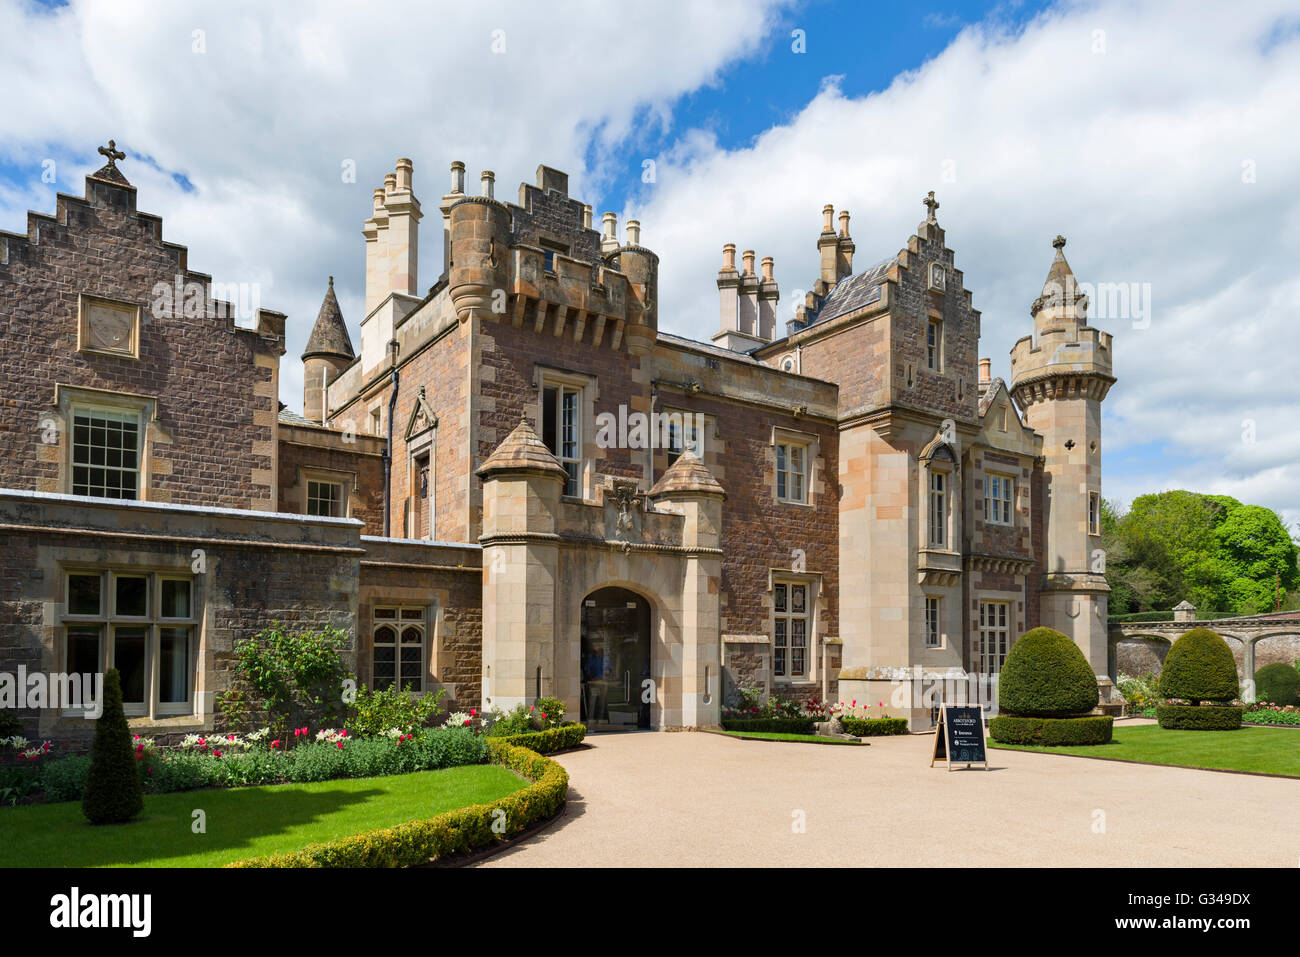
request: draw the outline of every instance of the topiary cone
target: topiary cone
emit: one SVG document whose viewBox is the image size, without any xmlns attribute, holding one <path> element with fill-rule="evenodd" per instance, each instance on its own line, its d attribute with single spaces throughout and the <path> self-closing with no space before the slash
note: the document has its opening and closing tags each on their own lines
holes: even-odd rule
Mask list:
<svg viewBox="0 0 1300 957">
<path fill-rule="evenodd" d="M 132 740 L 124 711 L 119 671 L 111 669 L 104 674 L 103 710 L 96 724 L 91 754 L 92 761 L 83 795 L 83 812 L 91 824 L 125 823 L 137 816 L 143 808 L 143 790 L 132 746 Z"/>
<path fill-rule="evenodd" d="M 1016 716 L 1061 718 L 1088 714 L 1098 705 L 1099 694 L 1096 676 L 1080 648 L 1066 635 L 1050 628 L 1040 627 L 1026 632 L 1013 645 L 1001 669 L 998 684 L 999 712 Z"/>
<path fill-rule="evenodd" d="M 1235 660 L 1229 647 L 1222 637 L 1207 628 L 1195 628 L 1181 636 L 1173 645 L 1165 658 L 1160 677 L 1160 692 L 1164 697 L 1185 700 L 1196 706 L 1203 701 L 1230 702 L 1238 696 L 1240 691 Z"/>
</svg>

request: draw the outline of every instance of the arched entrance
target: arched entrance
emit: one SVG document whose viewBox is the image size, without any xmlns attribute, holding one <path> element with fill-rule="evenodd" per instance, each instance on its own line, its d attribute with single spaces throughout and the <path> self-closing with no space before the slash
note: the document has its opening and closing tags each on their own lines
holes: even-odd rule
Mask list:
<svg viewBox="0 0 1300 957">
<path fill-rule="evenodd" d="M 651 677 L 651 609 L 647 599 L 625 588 L 607 587 L 593 592 L 584 599 L 581 611 L 581 720 L 592 730 L 650 728 L 650 696 L 643 693 L 643 682 Z"/>
</svg>

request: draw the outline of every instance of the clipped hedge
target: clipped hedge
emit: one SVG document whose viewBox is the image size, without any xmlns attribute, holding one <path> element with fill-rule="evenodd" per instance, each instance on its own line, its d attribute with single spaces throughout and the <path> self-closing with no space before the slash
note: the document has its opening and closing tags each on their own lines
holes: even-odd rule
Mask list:
<svg viewBox="0 0 1300 957">
<path fill-rule="evenodd" d="M 988 721 L 989 736 L 998 743 L 1016 745 L 1067 746 L 1082 746 L 1106 744 L 1112 740 L 1113 728 L 1113 718 L 1109 716 L 1090 716 L 1071 718 L 1052 718 L 999 715 Z"/>
<path fill-rule="evenodd" d="M 1097 706 L 1099 699 L 1097 678 L 1080 648 L 1066 634 L 1040 626 L 1026 632 L 1013 645 L 1002 667 L 998 682 L 999 711 L 1011 715 L 1058 718 L 1085 715 Z"/>
<path fill-rule="evenodd" d="M 720 722 L 724 730 L 792 734 L 814 734 L 816 719 L 809 717 L 795 717 L 793 718 L 757 718 L 751 719 L 725 718 Z"/>
<path fill-rule="evenodd" d="M 495 740 L 512 745 L 526 748 L 539 754 L 549 754 L 576 747 L 584 740 L 587 729 L 585 725 L 574 723 L 542 731 L 501 737 Z"/>
<path fill-rule="evenodd" d="M 1201 706 L 1168 704 L 1157 707 L 1157 720 L 1161 728 L 1176 730 L 1235 730 L 1241 728 L 1243 708 L 1236 706 Z"/>
<path fill-rule="evenodd" d="M 1300 705 L 1300 670 L 1291 665 L 1280 663 L 1274 663 L 1261 668 L 1255 672 L 1256 699 L 1282 706 Z"/>
<path fill-rule="evenodd" d="M 858 737 L 896 735 L 908 734 L 908 720 L 903 718 L 883 718 L 861 719 L 842 716 L 841 721 L 846 733 Z"/>
<path fill-rule="evenodd" d="M 1235 660 L 1229 647 L 1221 636 L 1207 628 L 1194 628 L 1175 641 L 1165 658 L 1160 677 L 1160 693 L 1167 698 L 1181 699 L 1196 705 L 1203 701 L 1229 702 L 1235 699 L 1240 692 Z"/>
<path fill-rule="evenodd" d="M 298 851 L 244 860 L 225 865 L 236 868 L 280 868 L 409 867 L 500 843 L 555 815 L 563 806 L 567 793 L 568 775 L 559 764 L 528 749 L 499 740 L 489 741 L 489 761 L 507 768 L 534 782 L 528 787 L 492 803 L 459 808 L 422 821 L 415 821 L 327 842 L 308 845 Z M 497 833 L 492 825 L 504 819 L 504 829 Z"/>
</svg>

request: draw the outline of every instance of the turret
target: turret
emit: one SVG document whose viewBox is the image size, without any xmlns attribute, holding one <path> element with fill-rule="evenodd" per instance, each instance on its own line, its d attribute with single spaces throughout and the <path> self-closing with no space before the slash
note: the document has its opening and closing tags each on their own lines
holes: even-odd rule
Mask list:
<svg viewBox="0 0 1300 957">
<path fill-rule="evenodd" d="M 327 418 L 326 388 L 331 381 L 354 360 L 354 352 L 335 293 L 332 275 L 317 319 L 302 355 L 304 379 L 303 415 L 314 422 L 325 423 Z"/>
<path fill-rule="evenodd" d="M 1101 404 L 1115 379 L 1112 373 L 1111 335 L 1086 325 L 1088 299 L 1080 290 L 1063 252 L 1066 241 L 1059 235 L 1053 243 L 1056 253 L 1042 291 L 1031 307 L 1035 333 L 1018 341 L 1011 351 L 1011 395 L 1024 412 L 1025 422 L 1043 437 L 1043 571 L 1042 624 L 1070 635 L 1078 643 L 1099 676 L 1108 673 L 1107 619 L 1107 588 L 1100 537 L 1101 484 Z"/>
<path fill-rule="evenodd" d="M 627 226 L 627 244 L 617 250 L 619 268 L 627 278 L 630 288 L 627 310 L 628 319 L 625 334 L 627 349 L 633 355 L 644 355 L 650 352 L 657 338 L 657 293 L 658 255 L 640 244 L 640 222 L 629 219 Z"/>
<path fill-rule="evenodd" d="M 450 294 L 458 317 L 462 322 L 475 313 L 482 317 L 491 313 L 494 294 L 503 296 L 506 289 L 511 216 L 508 206 L 494 198 L 494 173 L 485 170 L 481 175 L 481 196 L 464 196 L 450 208 L 451 261 L 449 271 Z"/>
</svg>

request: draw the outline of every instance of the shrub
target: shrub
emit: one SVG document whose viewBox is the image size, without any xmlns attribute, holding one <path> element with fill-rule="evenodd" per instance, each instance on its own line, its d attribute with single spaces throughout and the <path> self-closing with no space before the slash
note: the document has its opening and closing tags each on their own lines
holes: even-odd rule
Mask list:
<svg viewBox="0 0 1300 957">
<path fill-rule="evenodd" d="M 529 749 L 539 754 L 549 754 L 578 746 L 585 739 L 586 727 L 581 724 L 568 724 L 538 732 L 502 737 L 495 739 L 504 743 Z"/>
<path fill-rule="evenodd" d="M 91 753 L 91 761 L 82 801 L 83 813 L 92 824 L 125 823 L 138 815 L 143 808 L 143 791 L 132 744 L 132 739 L 123 706 L 119 671 L 110 668 L 104 675 L 103 712 L 97 720 Z"/>
<path fill-rule="evenodd" d="M 1120 673 L 1117 679 L 1116 687 L 1128 705 L 1129 713 L 1140 713 L 1160 702 L 1159 674 L 1151 674 L 1134 677 Z"/>
<path fill-rule="evenodd" d="M 84 792 L 91 765 L 91 758 L 86 755 L 73 755 L 49 762 L 43 765 L 40 772 L 40 787 L 48 802 L 56 802 L 80 800 Z"/>
<path fill-rule="evenodd" d="M 1293 706 L 1276 706 L 1261 702 L 1245 707 L 1242 721 L 1253 724 L 1276 725 L 1300 725 L 1300 708 Z"/>
<path fill-rule="evenodd" d="M 452 810 L 428 820 L 412 822 L 320 844 L 312 844 L 294 852 L 236 862 L 228 867 L 284 868 L 315 867 L 408 867 L 499 843 L 556 814 L 564 804 L 568 786 L 568 775 L 558 763 L 525 749 L 494 738 L 488 747 L 490 761 L 513 770 L 535 783 L 496 802 Z"/>
<path fill-rule="evenodd" d="M 798 734 L 813 734 L 815 721 L 811 718 L 723 718 L 721 724 L 724 729 L 730 731 L 741 731 Z"/>
<path fill-rule="evenodd" d="M 345 708 L 342 698 L 343 681 L 355 678 L 344 666 L 343 654 L 352 644 L 352 637 L 331 626 L 317 632 L 287 633 L 277 621 L 252 638 L 235 643 L 237 685 L 218 696 L 218 706 L 223 716 L 238 727 L 248 723 L 250 710 L 267 712 L 275 737 L 283 737 L 289 728 L 301 725 L 332 723 L 344 716 Z"/>
<path fill-rule="evenodd" d="M 1090 716 L 1070 718 L 1052 718 L 1000 715 L 988 721 L 989 735 L 997 743 L 1018 745 L 1069 746 L 1085 746 L 1106 744 L 1112 740 L 1113 720 L 1111 716 Z"/>
<path fill-rule="evenodd" d="M 1165 659 L 1160 678 L 1160 692 L 1167 698 L 1186 700 L 1195 706 L 1203 701 L 1230 702 L 1239 695 L 1239 685 L 1235 661 L 1227 643 L 1216 633 L 1206 628 L 1195 628 L 1180 637 L 1172 646 Z"/>
<path fill-rule="evenodd" d="M 1176 730 L 1234 730 L 1241 728 L 1243 708 L 1236 706 L 1203 706 L 1168 704 L 1157 707 L 1157 719 L 1161 728 Z"/>
<path fill-rule="evenodd" d="M 371 692 L 363 685 L 358 691 L 347 726 L 354 733 L 361 736 L 378 735 L 393 729 L 406 733 L 429 725 L 443 712 L 440 703 L 445 694 L 445 689 L 415 697 L 410 692 L 392 687 Z"/>
<path fill-rule="evenodd" d="M 1300 705 L 1300 671 L 1293 666 L 1281 663 L 1274 663 L 1259 669 L 1255 674 L 1256 698 L 1261 701 L 1283 706 Z"/>
<path fill-rule="evenodd" d="M 534 730 L 532 718 L 532 713 L 527 706 L 521 704 L 507 712 L 485 712 L 483 716 L 485 732 L 488 736 L 495 737 L 508 736 L 528 733 Z"/>
<path fill-rule="evenodd" d="M 563 719 L 566 709 L 566 704 L 555 697 L 540 697 L 536 700 L 532 714 L 534 726 L 541 730 L 556 728 L 563 724 Z"/>
<path fill-rule="evenodd" d="M 22 721 L 14 714 L 10 711 L 6 710 L 0 710 L 0 738 L 5 738 L 22 733 Z"/>
<path fill-rule="evenodd" d="M 844 717 L 841 721 L 846 733 L 857 737 L 872 736 L 899 735 L 908 733 L 908 720 L 903 718 L 885 718 L 863 719 Z"/>
<path fill-rule="evenodd" d="M 1048 628 L 1040 627 L 1028 631 L 1015 642 L 1002 667 L 998 683 L 999 711 L 1014 716 L 1039 717 L 1065 717 L 1083 715 L 1095 708 L 1099 700 L 1097 679 L 1081 650 L 1068 636 Z"/>
</svg>

